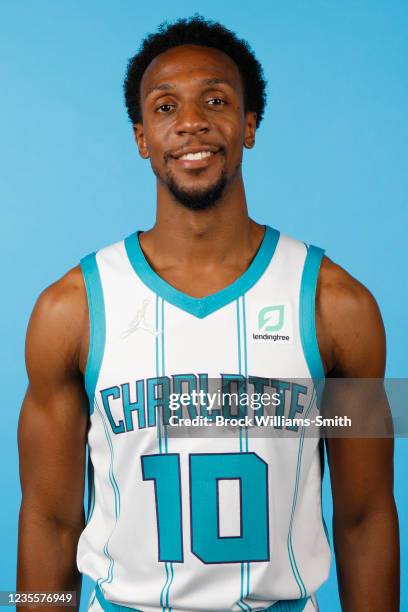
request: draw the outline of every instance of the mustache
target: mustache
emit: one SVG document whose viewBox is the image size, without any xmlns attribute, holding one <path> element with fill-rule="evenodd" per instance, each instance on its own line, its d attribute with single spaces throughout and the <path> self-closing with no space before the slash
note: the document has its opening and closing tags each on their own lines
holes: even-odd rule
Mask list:
<svg viewBox="0 0 408 612">
<path fill-rule="evenodd" d="M 209 146 L 207 147 L 213 146 L 217 146 L 218 150 L 217 153 L 218 153 L 225 157 L 226 155 L 226 149 L 225 147 L 221 145 L 217 145 L 214 143 L 205 142 L 201 142 L 196 145 L 197 146 Z M 164 161 L 167 162 L 174 157 L 172 151 L 168 150 L 166 150 L 163 155 Z M 185 147 L 192 146 L 193 143 L 187 143 L 186 142 Z"/>
</svg>

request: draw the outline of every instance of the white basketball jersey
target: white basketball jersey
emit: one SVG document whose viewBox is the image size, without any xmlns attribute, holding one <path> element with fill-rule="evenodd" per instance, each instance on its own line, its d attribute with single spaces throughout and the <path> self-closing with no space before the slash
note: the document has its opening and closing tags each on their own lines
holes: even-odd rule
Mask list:
<svg viewBox="0 0 408 612">
<path fill-rule="evenodd" d="M 270 610 L 275 612 L 308 610 L 316 591 L 329 575 L 330 552 L 321 509 L 321 462 L 319 437 L 306 435 L 306 426 L 286 426 L 284 418 L 313 417 L 319 413 L 319 381 L 325 378 L 317 343 L 315 323 L 315 295 L 319 268 L 324 251 L 282 234 L 266 225 L 263 240 L 248 269 L 229 286 L 204 298 L 194 298 L 174 288 L 153 270 L 140 248 L 139 232 L 80 261 L 87 289 L 90 323 L 90 343 L 85 382 L 90 403 L 89 454 L 89 504 L 87 522 L 78 543 L 77 562 L 79 570 L 97 583 L 92 600 L 100 609 L 117 612 L 128 609 L 146 612 L 240 612 Z M 186 391 L 207 394 L 210 380 L 220 380 L 225 389 L 244 380 L 253 391 L 274 388 L 280 400 L 268 429 L 280 435 L 252 435 L 251 422 L 230 429 L 228 434 L 205 435 L 206 426 L 193 428 L 193 419 L 222 417 L 221 410 L 210 411 L 206 402 L 196 405 L 187 402 L 173 414 L 169 400 Z M 169 420 L 185 418 L 190 434 L 178 437 Z"/>
</svg>

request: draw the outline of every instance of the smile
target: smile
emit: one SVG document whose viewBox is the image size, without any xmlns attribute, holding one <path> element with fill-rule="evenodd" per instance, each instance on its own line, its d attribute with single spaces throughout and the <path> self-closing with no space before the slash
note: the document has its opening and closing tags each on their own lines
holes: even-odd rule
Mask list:
<svg viewBox="0 0 408 612">
<path fill-rule="evenodd" d="M 194 160 L 201 160 L 209 157 L 214 154 L 213 153 L 209 151 L 198 151 L 200 152 L 192 153 L 188 153 L 178 157 L 178 159 L 183 160 L 193 161 Z"/>
<path fill-rule="evenodd" d="M 181 150 L 172 154 L 172 161 L 180 168 L 186 170 L 202 170 L 211 166 L 215 160 L 219 158 L 217 154 L 221 151 L 219 147 L 210 147 L 206 146 L 202 149 L 196 148 L 192 150 Z"/>
</svg>

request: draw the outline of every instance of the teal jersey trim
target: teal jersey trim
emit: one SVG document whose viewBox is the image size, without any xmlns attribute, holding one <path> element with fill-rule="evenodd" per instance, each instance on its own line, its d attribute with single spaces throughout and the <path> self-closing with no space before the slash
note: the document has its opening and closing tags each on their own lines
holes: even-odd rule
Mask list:
<svg viewBox="0 0 408 612">
<path fill-rule="evenodd" d="M 304 609 L 310 597 L 295 600 L 279 601 L 265 610 L 265 612 L 302 612 Z M 99 586 L 96 583 L 95 589 L 96 597 L 102 609 L 106 612 L 142 612 L 136 608 L 121 605 L 113 603 L 105 599 Z"/>
<path fill-rule="evenodd" d="M 88 502 L 87 519 L 86 524 L 88 524 L 92 516 L 95 504 L 95 489 L 94 470 L 89 450 L 89 445 L 88 450 L 87 458 L 88 464 L 87 463 L 88 468 L 87 472 L 88 478 Z"/>
<path fill-rule="evenodd" d="M 89 400 L 89 406 L 90 414 L 93 414 L 95 391 L 104 352 L 106 335 L 105 310 L 102 286 L 96 259 L 95 253 L 92 253 L 80 260 L 80 264 L 84 279 L 87 294 L 89 317 L 89 326 L 90 330 L 88 355 L 85 373 L 85 387 Z"/>
<path fill-rule="evenodd" d="M 306 245 L 307 249 L 307 253 L 302 276 L 300 292 L 300 330 L 302 346 L 311 377 L 314 379 L 324 379 L 325 375 L 317 341 L 315 317 L 315 305 L 317 281 L 320 265 L 325 251 L 318 247 L 311 245 Z"/>
<path fill-rule="evenodd" d="M 95 584 L 95 591 L 96 597 L 102 609 L 106 612 L 141 612 L 139 609 L 134 608 L 113 603 L 107 600 L 104 596 L 98 584 Z"/>
<path fill-rule="evenodd" d="M 132 234 L 125 239 L 126 252 L 133 268 L 142 281 L 153 291 L 165 300 L 199 318 L 203 318 L 221 308 L 249 290 L 263 274 L 273 256 L 280 235 L 279 231 L 265 224 L 265 231 L 263 239 L 254 258 L 246 271 L 231 284 L 219 291 L 202 298 L 196 298 L 178 290 L 163 279 L 155 272 L 146 259 L 140 245 L 139 238 L 140 231 Z"/>
<path fill-rule="evenodd" d="M 272 606 L 270 607 L 264 612 L 303 612 L 306 605 L 310 598 L 311 596 L 296 600 L 279 601 Z"/>
<path fill-rule="evenodd" d="M 329 533 L 324 516 L 323 509 L 323 489 L 322 491 L 325 466 L 325 451 L 324 440 L 322 437 L 319 442 L 319 451 L 321 466 L 321 483 L 320 492 L 321 512 L 321 516 L 324 529 L 327 541 L 329 547 L 331 547 L 330 542 L 330 538 Z"/>
</svg>

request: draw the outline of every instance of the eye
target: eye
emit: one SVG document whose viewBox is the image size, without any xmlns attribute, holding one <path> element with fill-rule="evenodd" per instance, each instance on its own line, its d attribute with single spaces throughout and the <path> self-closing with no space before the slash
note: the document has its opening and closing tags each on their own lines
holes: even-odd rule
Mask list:
<svg viewBox="0 0 408 612">
<path fill-rule="evenodd" d="M 158 107 L 157 107 L 156 111 L 162 113 L 167 113 L 171 111 L 173 107 L 173 105 L 167 104 L 162 104 Z"/>
<path fill-rule="evenodd" d="M 212 98 L 207 101 L 208 104 L 216 106 L 223 105 L 225 104 L 225 101 L 223 99 L 219 98 Z"/>
</svg>

